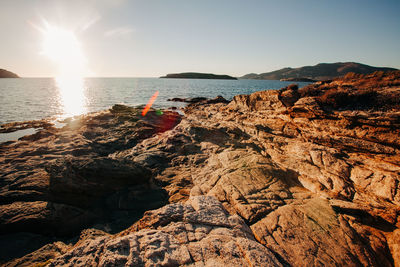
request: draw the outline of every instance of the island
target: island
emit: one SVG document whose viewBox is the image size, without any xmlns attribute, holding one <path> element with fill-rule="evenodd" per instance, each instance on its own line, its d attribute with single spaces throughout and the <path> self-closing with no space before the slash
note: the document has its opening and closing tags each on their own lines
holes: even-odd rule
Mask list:
<svg viewBox="0 0 400 267">
<path fill-rule="evenodd" d="M 207 73 L 206 73 L 187 72 L 183 73 L 180 73 L 168 74 L 159 78 L 172 78 L 191 79 L 213 79 L 232 80 L 237 80 L 237 78 L 227 75 L 219 75 Z"/>
<path fill-rule="evenodd" d="M 358 74 L 370 74 L 379 71 L 387 72 L 397 70 L 397 69 L 385 67 L 376 67 L 354 62 L 338 62 L 334 63 L 320 63 L 316 65 L 312 66 L 306 66 L 295 68 L 288 67 L 273 71 L 259 74 L 253 73 L 247 74 L 239 78 L 242 79 L 247 79 L 270 80 L 293 81 L 307 81 L 311 82 L 315 81 L 330 80 L 334 79 L 338 77 L 342 77 L 348 73 L 352 72 Z"/>
<path fill-rule="evenodd" d="M 19 78 L 19 76 L 18 75 L 14 73 L 4 69 L 0 69 L 0 78 Z"/>
</svg>

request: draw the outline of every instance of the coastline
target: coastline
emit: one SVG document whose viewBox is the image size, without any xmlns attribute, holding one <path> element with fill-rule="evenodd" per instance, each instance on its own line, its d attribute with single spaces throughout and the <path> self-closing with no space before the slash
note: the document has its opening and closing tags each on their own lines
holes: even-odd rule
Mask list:
<svg viewBox="0 0 400 267">
<path fill-rule="evenodd" d="M 300 89 L 290 86 L 274 91 L 262 91 L 247 95 L 237 95 L 228 103 L 221 101 L 193 103 L 185 107 L 185 116 L 164 109 L 161 115 L 152 110 L 142 118 L 138 109 L 116 104 L 109 110 L 83 115 L 59 128 L 49 126 L 16 142 L 0 144 L 2 173 L 1 209 L 0 242 L 9 243 L 13 240 L 24 240 L 26 252 L 18 254 L 19 246 L 9 246 L 4 253 L 15 256 L 14 264 L 39 263 L 44 258 L 52 266 L 69 263 L 93 264 L 96 257 L 113 264 L 132 262 L 153 262 L 152 253 L 160 253 L 152 244 L 151 237 L 161 240 L 161 259 L 172 264 L 208 263 L 242 265 L 249 259 L 255 263 L 269 263 L 273 265 L 308 265 L 323 259 L 326 265 L 362 264 L 367 265 L 382 265 L 400 264 L 400 256 L 397 249 L 400 241 L 399 139 L 399 121 L 400 71 L 391 74 L 351 75 L 325 83 L 315 83 Z M 128 241 L 132 253 L 119 255 Z M 91 243 L 94 250 L 85 250 Z M 32 243 L 41 238 L 42 242 Z"/>
<path fill-rule="evenodd" d="M 85 87 L 82 100 L 85 105 L 71 113 L 78 114 L 101 111 L 110 108 L 115 104 L 123 104 L 134 106 L 146 104 L 157 88 L 160 93 L 153 107 L 158 108 L 168 108 L 172 106 L 179 108 L 185 106 L 181 103 L 172 103 L 166 100 L 172 97 L 186 98 L 198 96 L 212 98 L 221 95 L 230 100 L 234 95 L 251 93 L 255 91 L 271 89 L 279 89 L 290 84 L 290 82 L 246 80 L 233 81 L 223 80 L 164 79 L 152 78 L 87 78 L 85 82 Z M 71 109 L 59 95 L 59 89 L 52 78 L 22 78 L 9 81 L 0 80 L 0 85 L 3 89 L 0 93 L 0 113 L 4 115 L 0 116 L 0 124 L 37 120 L 46 118 L 64 119 L 71 112 L 65 109 Z M 301 87 L 308 83 L 299 83 Z"/>
</svg>

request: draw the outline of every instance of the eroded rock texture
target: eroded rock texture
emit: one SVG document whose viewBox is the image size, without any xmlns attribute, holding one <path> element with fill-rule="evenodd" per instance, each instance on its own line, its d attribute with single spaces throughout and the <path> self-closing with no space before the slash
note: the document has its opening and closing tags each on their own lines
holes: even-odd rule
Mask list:
<svg viewBox="0 0 400 267">
<path fill-rule="evenodd" d="M 228 214 L 214 197 L 206 196 L 196 196 L 190 198 L 185 204 L 181 203 L 171 204 L 157 210 L 146 212 L 143 218 L 129 229 L 115 236 L 102 237 L 80 243 L 67 253 L 53 261 L 49 266 L 178 266 L 219 266 L 226 265 L 230 266 L 261 265 L 282 266 L 270 250 L 255 241 L 250 229 L 239 216 Z"/>
<path fill-rule="evenodd" d="M 167 111 L 160 115 L 151 110 L 144 118 L 140 114 L 140 110 L 119 105 L 115 105 L 111 110 L 87 115 L 67 121 L 65 127 L 58 129 L 45 124 L 44 129 L 33 135 L 24 137 L 20 141 L 0 144 L 0 161 L 1 167 L 0 178 L 0 243 L 4 249 L 0 250 L 0 259 L 4 260 L 15 257 L 19 257 L 57 238 L 69 239 L 85 228 L 93 225 L 109 232 L 118 232 L 129 226 L 147 210 L 157 208 L 167 203 L 167 193 L 152 182 L 152 170 L 145 166 L 121 159 L 112 159 L 107 156 L 114 152 L 132 147 L 143 140 L 172 128 L 180 121 L 179 113 Z M 37 123 L 26 123 L 5 125 L 5 128 L 18 128 Z"/>
<path fill-rule="evenodd" d="M 22 175 L 21 181 L 41 181 L 32 178 L 47 174 L 50 181 L 56 177 L 60 185 L 55 187 L 63 199 L 70 199 L 62 205 L 77 207 L 75 201 L 89 205 L 103 196 L 117 192 L 128 207 L 137 201 L 120 192 L 120 184 L 111 182 L 111 173 L 118 173 L 122 184 L 129 183 L 126 195 L 143 185 L 143 181 L 152 180 L 150 193 L 157 188 L 165 191 L 170 204 L 157 210 L 149 211 L 129 228 L 116 235 L 106 235 L 88 240 L 82 239 L 65 253 L 50 261 L 52 265 L 70 264 L 111 266 L 120 265 L 174 266 L 178 265 L 207 266 L 275 266 L 400 266 L 399 250 L 400 180 L 400 72 L 365 75 L 350 75 L 331 81 L 319 82 L 300 89 L 293 85 L 278 91 L 267 91 L 237 96 L 229 103 L 200 102 L 186 107 L 184 116 L 177 126 L 160 134 L 149 134 L 140 139 L 127 136 L 123 145 L 104 154 L 96 166 L 91 163 L 98 155 L 83 155 L 89 158 L 86 165 L 67 157 L 50 162 L 51 166 Z M 7 211 L 2 227 L 20 210 L 47 220 L 52 218 L 45 208 L 35 208 L 43 204 L 37 198 L 32 206 L 17 200 L 8 202 L 20 208 L 16 211 Z M 113 136 L 114 128 L 103 133 L 99 131 L 83 140 L 98 138 L 98 145 L 103 136 Z M 82 182 L 80 197 L 68 192 L 63 192 L 63 188 L 72 188 Z M 98 192 L 91 192 L 90 183 L 97 180 Z M 39 183 L 43 192 L 52 188 L 52 184 Z M 108 166 L 96 176 L 97 167 Z M 78 209 L 92 212 L 81 203 Z M 151 205 L 143 205 L 144 209 L 152 209 Z M 13 191 L 8 187 L 2 194 Z M 20 191 L 21 185 L 14 185 Z M 22 173 L 19 169 L 14 175 Z"/>
<path fill-rule="evenodd" d="M 322 82 L 300 89 L 293 86 L 277 91 L 269 91 L 237 96 L 228 104 L 203 105 L 199 104 L 187 106 L 184 120 L 174 129 L 164 134 L 162 138 L 149 139 L 132 149 L 114 154 L 116 158 L 129 158 L 139 163 L 141 154 L 161 156 L 170 165 L 161 169 L 156 178 L 169 193 L 171 202 L 180 201 L 191 195 L 208 195 L 216 197 L 231 214 L 237 214 L 244 219 L 258 241 L 280 257 L 281 262 L 294 266 L 346 265 L 353 266 L 388 266 L 399 265 L 397 230 L 399 226 L 399 182 L 400 178 L 399 155 L 400 114 L 399 109 L 399 72 L 390 74 L 377 73 L 366 76 L 351 75 L 329 82 Z"/>
</svg>

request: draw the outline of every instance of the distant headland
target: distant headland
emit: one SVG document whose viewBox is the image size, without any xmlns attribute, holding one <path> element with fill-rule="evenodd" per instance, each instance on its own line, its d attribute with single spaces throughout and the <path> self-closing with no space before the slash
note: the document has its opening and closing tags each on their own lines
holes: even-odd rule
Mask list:
<svg viewBox="0 0 400 267">
<path fill-rule="evenodd" d="M 214 79 L 233 80 L 237 80 L 237 78 L 227 75 L 219 75 L 207 73 L 200 73 L 190 72 L 187 72 L 183 73 L 168 74 L 159 78 L 174 78 L 193 79 Z"/>
<path fill-rule="evenodd" d="M 358 74 L 368 74 L 372 73 L 376 71 L 394 71 L 397 69 L 385 67 L 375 67 L 359 63 L 353 62 L 338 62 L 336 63 L 321 63 L 314 66 L 307 66 L 296 68 L 290 68 L 290 67 L 270 72 L 258 74 L 254 73 L 247 74 L 239 78 L 243 79 L 275 80 L 294 81 L 311 81 L 329 80 L 346 75 L 347 73 L 352 72 Z"/>
<path fill-rule="evenodd" d="M 0 78 L 18 78 L 20 77 L 16 74 L 12 72 L 8 71 L 4 69 L 0 69 Z"/>
<path fill-rule="evenodd" d="M 279 80 L 282 81 L 287 81 L 302 82 L 315 82 L 317 81 L 312 79 L 301 77 L 303 78 L 284 78 Z"/>
</svg>

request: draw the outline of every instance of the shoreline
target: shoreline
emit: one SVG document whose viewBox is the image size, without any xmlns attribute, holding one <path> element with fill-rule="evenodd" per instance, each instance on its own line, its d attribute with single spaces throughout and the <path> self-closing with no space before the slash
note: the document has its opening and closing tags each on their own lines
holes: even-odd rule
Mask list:
<svg viewBox="0 0 400 267">
<path fill-rule="evenodd" d="M 120 105 L 136 109 L 141 109 L 145 106 L 143 104 L 135 106 L 130 106 L 123 104 L 115 104 L 109 108 L 102 110 L 89 112 L 81 114 L 63 118 L 58 118 L 54 117 L 44 118 L 36 120 L 22 121 L 17 121 L 0 124 L 0 143 L 14 142 L 19 140 L 20 138 L 38 133 L 41 130 L 51 128 L 59 129 L 64 127 L 70 122 L 75 120 L 79 120 L 83 117 L 100 113 L 105 112 L 111 109 L 115 106 Z M 226 102 L 226 103 L 230 102 L 221 96 L 217 96 L 217 98 L 211 99 L 205 97 L 183 98 L 175 98 L 169 99 L 166 101 L 177 102 L 182 102 L 186 103 L 186 106 L 190 104 L 202 102 L 207 103 L 211 103 Z M 151 110 L 164 110 L 177 112 L 180 115 L 184 115 L 183 111 L 185 106 L 179 108 L 173 107 L 153 109 Z"/>
<path fill-rule="evenodd" d="M 393 73 L 349 76 L 324 83 L 314 83 L 300 89 L 293 85 L 280 89 L 235 96 L 230 102 L 210 100 L 186 105 L 184 117 L 173 111 L 163 110 L 162 114 L 152 110 L 144 117 L 140 117 L 140 109 L 119 105 L 95 114 L 84 115 L 60 129 L 47 128 L 23 140 L 8 144 L 0 144 L 2 174 L 1 209 L 0 242 L 22 241 L 26 252 L 16 255 L 22 246 L 8 247 L 8 257 L 14 254 L 14 264 L 48 262 L 52 266 L 70 263 L 92 265 L 96 257 L 113 264 L 132 262 L 155 262 L 152 253 L 161 253 L 161 259 L 176 264 L 214 264 L 245 265 L 248 259 L 255 263 L 277 265 L 288 264 L 292 265 L 311 264 L 323 258 L 326 265 L 362 264 L 367 265 L 388 265 L 400 263 L 397 247 L 400 241 L 400 179 L 399 175 L 400 136 L 400 72 Z M 131 254 L 120 254 L 129 242 Z M 152 240 L 161 241 L 157 250 L 152 245 Z M 31 242 L 42 238 L 44 242 Z M 92 244 L 93 250 L 85 250 Z"/>
<path fill-rule="evenodd" d="M 147 103 L 148 99 L 154 94 L 152 88 L 160 90 L 160 94 L 154 104 L 156 108 L 167 108 L 173 106 L 180 108 L 182 103 L 172 103 L 167 101 L 168 98 L 175 97 L 184 98 L 200 96 L 212 98 L 218 95 L 223 95 L 226 99 L 231 99 L 234 95 L 242 93 L 252 93 L 253 90 L 264 90 L 269 88 L 278 89 L 289 84 L 289 82 L 269 81 L 240 81 L 232 88 L 229 81 L 215 80 L 211 81 L 197 80 L 162 80 L 157 78 L 141 79 L 134 78 L 122 79 L 110 79 L 94 78 L 87 82 L 87 87 L 83 93 L 86 98 L 85 103 L 82 109 L 83 113 L 99 111 L 110 108 L 114 104 L 124 104 L 134 106 Z M 0 124 L 16 122 L 46 119 L 52 117 L 59 118 L 66 117 L 63 100 L 58 98 L 58 88 L 52 79 L 44 79 L 40 78 L 31 80 L 22 78 L 18 80 L 7 83 L 0 83 L 3 88 L 3 93 L 0 97 L 3 101 L 0 101 L 1 105 L 0 111 L 3 115 L 0 119 Z M 33 92 L 37 92 L 31 97 L 27 97 Z M 250 88 L 248 91 L 242 88 Z M 9 91 L 14 93 L 12 94 L 6 93 Z"/>
</svg>

